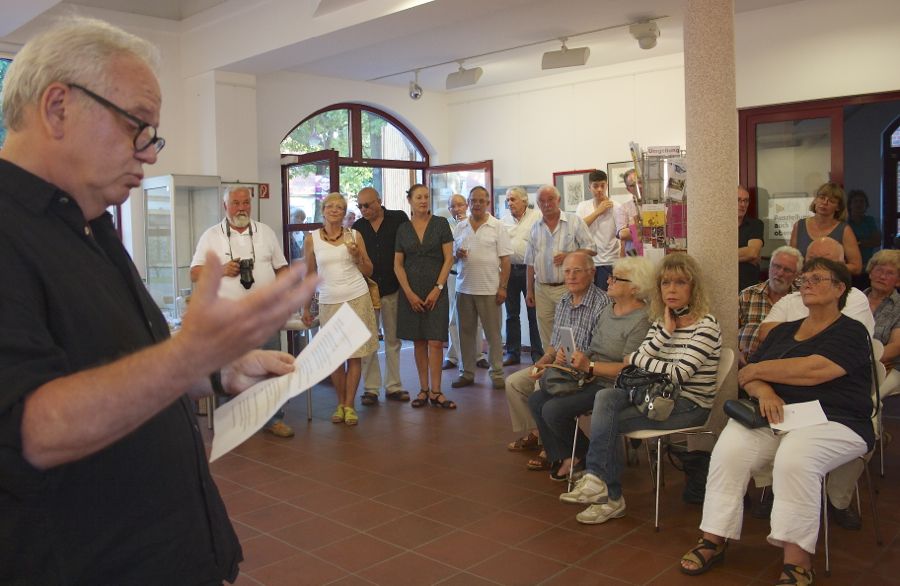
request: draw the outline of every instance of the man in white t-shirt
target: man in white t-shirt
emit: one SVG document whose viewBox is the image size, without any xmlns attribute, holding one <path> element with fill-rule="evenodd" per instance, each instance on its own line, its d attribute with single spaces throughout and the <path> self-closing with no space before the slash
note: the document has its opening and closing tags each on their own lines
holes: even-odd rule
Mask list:
<svg viewBox="0 0 900 586">
<path fill-rule="evenodd" d="M 857 530 L 862 526 L 857 510 L 850 506 L 858 479 L 866 463 L 858 458 L 835 469 L 828 474 L 827 491 L 830 509 L 829 516 L 842 528 Z M 802 319 L 808 316 L 809 310 L 803 303 L 799 291 L 785 296 L 774 305 L 760 326 L 759 337 L 761 344 L 772 329 L 780 323 Z M 871 337 L 874 333 L 875 322 L 866 295 L 856 288 L 852 288 L 848 294 L 845 306 L 842 310 L 842 314 L 857 320 L 865 326 Z M 845 262 L 843 246 L 837 241 L 829 237 L 822 237 L 813 241 L 807 249 L 806 262 L 814 258 L 822 257 L 838 262 Z"/>
<path fill-rule="evenodd" d="M 208 252 L 214 252 L 223 265 L 223 275 L 219 289 L 219 296 L 230 299 L 240 299 L 251 291 L 274 281 L 276 275 L 288 267 L 280 242 L 271 228 L 251 219 L 251 194 L 248 188 L 239 186 L 226 188 L 223 199 L 226 216 L 224 220 L 206 230 L 201 236 L 191 263 L 190 274 L 192 282 L 198 281 Z M 295 433 L 283 420 L 284 414 L 283 409 L 265 426 L 265 430 L 279 437 L 292 437 Z M 281 349 L 279 332 L 262 347 L 266 349 Z"/>
<path fill-rule="evenodd" d="M 454 254 L 457 261 L 456 306 L 460 337 L 460 347 L 462 358 L 462 374 L 450 385 L 456 389 L 474 384 L 477 321 L 480 319 L 488 341 L 490 373 L 494 389 L 505 389 L 502 366 L 502 342 L 500 330 L 501 314 L 500 307 L 506 299 L 512 249 L 506 227 L 489 213 L 490 197 L 486 189 L 479 186 L 470 191 L 468 201 L 470 217 L 458 223 L 454 231 Z"/>
<path fill-rule="evenodd" d="M 604 291 L 607 291 L 607 279 L 612 273 L 612 264 L 619 255 L 620 244 L 617 235 L 621 226 L 617 221 L 619 204 L 610 199 L 607 194 L 608 181 L 606 172 L 602 170 L 593 170 L 589 176 L 589 184 L 593 198 L 579 203 L 576 209 L 576 215 L 582 218 L 587 226 L 593 238 L 597 253 L 593 258 L 595 267 L 594 284 Z"/>
</svg>

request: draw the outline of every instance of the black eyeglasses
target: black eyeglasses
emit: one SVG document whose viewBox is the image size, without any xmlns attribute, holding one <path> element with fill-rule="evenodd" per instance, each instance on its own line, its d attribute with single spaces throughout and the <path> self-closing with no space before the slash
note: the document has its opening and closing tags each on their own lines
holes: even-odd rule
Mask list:
<svg viewBox="0 0 900 586">
<path fill-rule="evenodd" d="M 607 280 L 614 284 L 617 282 L 633 282 L 629 279 L 619 277 L 613 274 L 610 274 L 607 278 Z"/>
<path fill-rule="evenodd" d="M 165 139 L 161 137 L 157 136 L 157 131 L 155 127 L 128 112 L 105 98 L 78 84 L 70 83 L 69 87 L 76 88 L 100 104 L 121 115 L 137 126 L 137 132 L 133 140 L 133 144 L 136 152 L 144 151 L 152 145 L 158 154 L 165 145 Z"/>
<path fill-rule="evenodd" d="M 794 280 L 794 285 L 798 288 L 800 288 L 807 284 L 813 286 L 817 286 L 824 282 L 829 282 L 836 283 L 841 282 L 832 277 L 813 274 L 811 275 L 803 275 Z"/>
<path fill-rule="evenodd" d="M 376 202 L 372 202 L 368 203 L 358 203 L 358 208 L 359 206 L 360 210 L 367 209 L 375 205 Z"/>
</svg>

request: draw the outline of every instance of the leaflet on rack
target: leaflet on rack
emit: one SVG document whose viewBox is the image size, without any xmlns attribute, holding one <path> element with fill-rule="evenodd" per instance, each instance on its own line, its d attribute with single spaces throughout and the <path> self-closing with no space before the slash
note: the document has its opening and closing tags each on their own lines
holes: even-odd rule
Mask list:
<svg viewBox="0 0 900 586">
<path fill-rule="evenodd" d="M 368 340 L 371 334 L 365 325 L 348 304 L 344 304 L 295 359 L 295 369 L 292 373 L 263 381 L 246 390 L 215 410 L 214 415 L 214 434 L 209 462 L 214 461 L 238 446 L 264 426 L 287 401 L 305 391 L 328 376 L 354 352 Z"/>
</svg>

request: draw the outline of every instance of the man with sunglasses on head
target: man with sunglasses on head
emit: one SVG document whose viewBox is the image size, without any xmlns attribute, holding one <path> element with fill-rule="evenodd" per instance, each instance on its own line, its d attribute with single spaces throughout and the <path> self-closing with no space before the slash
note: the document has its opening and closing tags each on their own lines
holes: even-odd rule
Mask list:
<svg viewBox="0 0 900 586">
<path fill-rule="evenodd" d="M 191 263 L 190 278 L 193 283 L 197 283 L 209 255 L 213 253 L 223 268 L 223 276 L 219 289 L 219 295 L 229 299 L 239 300 L 248 295 L 253 289 L 273 282 L 280 272 L 287 270 L 288 263 L 284 256 L 281 243 L 271 228 L 257 221 L 252 221 L 252 199 L 250 189 L 243 186 L 229 186 L 224 190 L 223 201 L 225 217 L 221 222 L 209 228 L 201 235 Z M 294 431 L 284 420 L 286 410 L 280 409 L 264 427 L 264 431 L 281 438 L 294 437 Z M 281 350 L 281 332 L 276 332 L 263 344 L 262 349 Z"/>
<path fill-rule="evenodd" d="M 409 221 L 408 215 L 402 210 L 389 210 L 383 206 L 380 194 L 371 186 L 358 191 L 357 201 L 362 217 L 354 222 L 352 228 L 361 234 L 373 266 L 372 278 L 378 285 L 381 298 L 381 308 L 376 311 L 376 322 L 380 322 L 384 340 L 386 376 L 382 376 L 377 351 L 362 359 L 362 374 L 364 382 L 364 393 L 361 398 L 362 404 L 367 406 L 378 405 L 379 390 L 383 385 L 386 399 L 403 402 L 409 401 L 409 393 L 402 388 L 399 370 L 399 355 L 402 343 L 397 337 L 397 306 L 400 287 L 393 267 L 397 231 L 402 224 Z"/>
<path fill-rule="evenodd" d="M 193 401 L 214 392 L 234 395 L 272 374 L 281 375 L 293 371 L 293 357 L 284 353 L 253 351 L 310 298 L 317 280 L 303 281 L 302 270 L 293 269 L 239 302 L 217 296 L 223 268 L 217 264 L 201 276 L 179 332 L 170 338 L 168 325 L 118 237 L 107 207 L 123 204 L 165 144 L 156 129 L 160 121 L 161 95 L 155 71 L 159 52 L 147 42 L 101 21 L 70 17 L 32 38 L 21 50 L 6 75 L 2 106 L 9 133 L 0 155 L 0 212 L 7 223 L 0 236 L 5 262 L 0 297 L 0 584 L 216 584 L 237 579 L 242 551 L 210 472 Z"/>
</svg>

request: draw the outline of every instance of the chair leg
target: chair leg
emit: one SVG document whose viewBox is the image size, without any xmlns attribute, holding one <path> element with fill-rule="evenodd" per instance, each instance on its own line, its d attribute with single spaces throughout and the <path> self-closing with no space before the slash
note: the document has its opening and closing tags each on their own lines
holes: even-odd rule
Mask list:
<svg viewBox="0 0 900 586">
<path fill-rule="evenodd" d="M 661 456 L 662 436 L 657 438 L 657 441 L 656 483 L 655 498 L 655 531 L 659 532 L 659 509 L 660 487 L 662 474 L 661 465 Z"/>
<path fill-rule="evenodd" d="M 313 386 L 306 390 L 307 406 L 307 418 L 308 422 L 312 420 L 312 407 L 313 409 L 312 400 L 312 394 Z"/>
<path fill-rule="evenodd" d="M 651 478 L 651 482 L 656 486 L 656 473 L 654 461 L 651 455 L 649 444 L 648 440 L 643 440 L 648 462 L 648 466 L 650 470 Z"/>
<path fill-rule="evenodd" d="M 867 462 L 864 468 L 866 476 L 866 481 L 868 486 L 870 503 L 872 512 L 873 526 L 877 545 L 882 547 L 883 543 L 879 529 L 877 512 L 876 511 L 875 492 L 873 488 L 871 477 Z M 858 493 L 858 486 L 857 491 Z"/>
<path fill-rule="evenodd" d="M 216 397 L 212 395 L 207 397 L 206 398 L 207 424 L 208 430 L 213 430 L 214 424 L 215 398 Z"/>
<path fill-rule="evenodd" d="M 828 512 L 828 502 L 826 486 L 826 481 L 827 477 L 824 477 L 822 483 L 822 499 L 823 521 L 825 548 L 825 572 L 826 576 L 830 577 L 830 558 L 829 535 Z"/>
<path fill-rule="evenodd" d="M 573 479 L 575 453 L 578 433 L 579 416 L 576 416 L 574 420 L 575 424 L 572 444 L 571 457 L 567 480 L 567 492 L 571 492 L 573 488 Z"/>
</svg>

